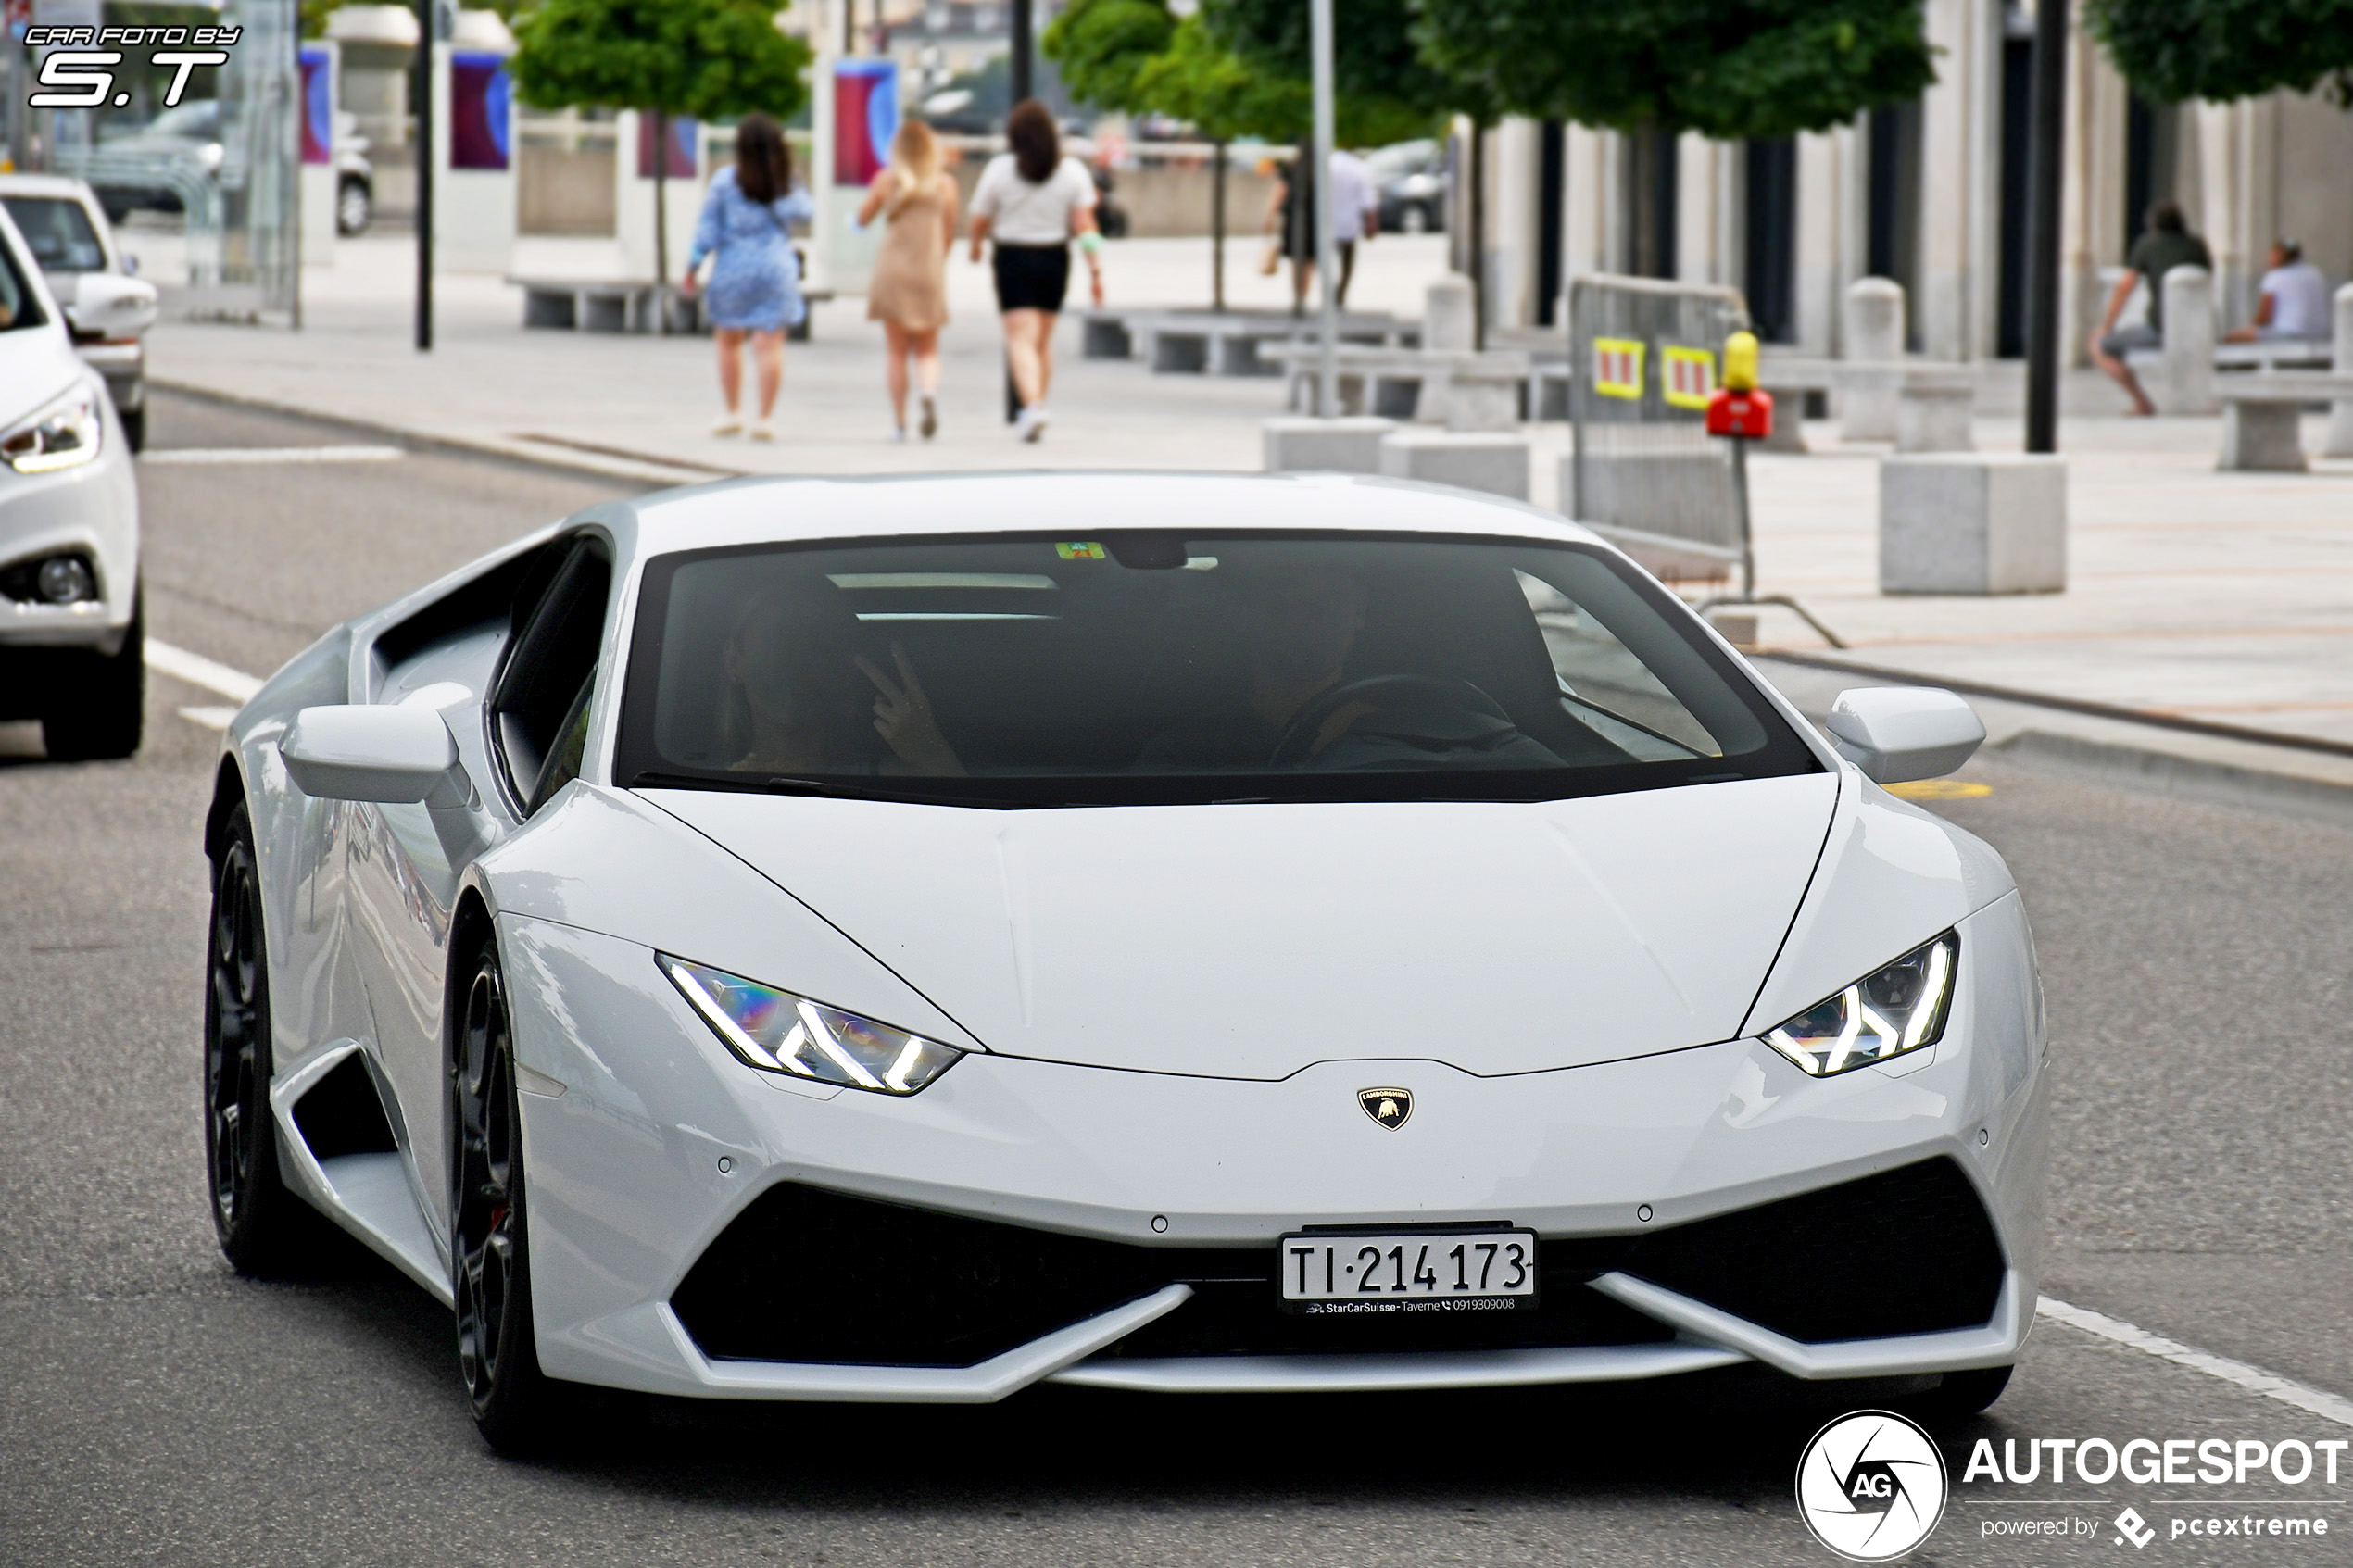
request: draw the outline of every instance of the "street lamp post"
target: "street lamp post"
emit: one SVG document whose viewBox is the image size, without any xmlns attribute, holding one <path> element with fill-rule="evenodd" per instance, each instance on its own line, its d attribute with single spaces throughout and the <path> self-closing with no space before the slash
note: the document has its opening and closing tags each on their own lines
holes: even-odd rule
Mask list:
<svg viewBox="0 0 2353 1568">
<path fill-rule="evenodd" d="M 1312 167 L 1302 174 L 1310 180 L 1314 201 L 1316 266 L 1319 277 L 1318 415 L 1328 420 L 1339 413 L 1336 348 L 1337 313 L 1336 273 L 1337 248 L 1333 226 L 1333 203 L 1330 174 L 1335 131 L 1333 15 L 1331 0 L 1311 0 L 1311 38 L 1313 89 Z"/>
<path fill-rule="evenodd" d="M 413 140 L 415 202 L 414 226 L 416 253 L 414 345 L 419 353 L 432 350 L 434 336 L 433 282 L 434 233 L 434 49 L 439 0 L 417 0 L 416 10 L 419 31 L 412 94 L 415 133 Z"/>
<path fill-rule="evenodd" d="M 2039 0 L 2036 10 L 2030 112 L 2032 122 L 2028 237 L 2028 359 L 2025 448 L 2029 453 L 2048 454 L 2057 451 L 2059 358 L 2063 342 L 2059 319 L 2061 253 L 2060 223 L 2069 0 Z"/>
</svg>

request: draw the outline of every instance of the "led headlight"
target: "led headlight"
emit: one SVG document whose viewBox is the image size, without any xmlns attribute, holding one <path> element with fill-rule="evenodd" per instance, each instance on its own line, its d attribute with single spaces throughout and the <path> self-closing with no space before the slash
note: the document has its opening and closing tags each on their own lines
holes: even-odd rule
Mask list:
<svg viewBox="0 0 2353 1568">
<path fill-rule="evenodd" d="M 661 967 L 716 1033 L 743 1061 L 762 1071 L 893 1095 L 911 1095 L 929 1085 L 965 1053 L 958 1049 L 742 977 L 664 955 L 657 955 Z"/>
<path fill-rule="evenodd" d="M 1950 931 L 1768 1032 L 1764 1040 L 1810 1075 L 1825 1076 L 1881 1061 L 1934 1044 L 1942 1035 L 1948 1010 L 1957 956 L 1957 935 Z"/>
<path fill-rule="evenodd" d="M 103 424 L 95 390 L 80 387 L 0 434 L 0 458 L 19 472 L 35 474 L 88 463 L 98 455 L 102 439 Z"/>
</svg>

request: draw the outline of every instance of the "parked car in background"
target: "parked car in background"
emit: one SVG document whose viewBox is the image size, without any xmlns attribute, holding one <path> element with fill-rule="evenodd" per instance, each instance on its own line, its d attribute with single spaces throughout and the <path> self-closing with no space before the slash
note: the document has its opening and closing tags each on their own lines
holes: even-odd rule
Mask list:
<svg viewBox="0 0 2353 1568">
<path fill-rule="evenodd" d="M 357 132 L 357 116 L 349 111 L 338 111 L 335 117 L 333 155 L 337 174 L 336 217 L 338 232 L 346 237 L 359 235 L 368 228 L 372 215 L 372 164 L 367 154 L 371 143 Z"/>
<path fill-rule="evenodd" d="M 137 483 L 127 441 L 99 373 L 76 355 L 64 311 L 8 214 L 13 203 L 0 207 L 0 719 L 38 719 L 52 760 L 128 758 L 141 743 L 145 693 Z"/>
<path fill-rule="evenodd" d="M 216 178 L 226 155 L 220 129 L 220 105 L 218 99 L 189 99 L 161 112 L 145 125 L 117 134 L 102 136 L 101 149 L 118 170 L 130 159 L 143 158 L 154 164 L 158 173 L 151 180 L 109 170 L 94 182 L 107 219 L 119 224 L 134 209 L 175 213 L 184 210 L 184 198 L 162 172 L 176 168 L 205 178 Z"/>
<path fill-rule="evenodd" d="M 1378 220 L 1383 232 L 1442 232 L 1451 185 L 1446 149 L 1441 142 L 1426 138 L 1391 144 L 1363 155 L 1379 195 Z"/>
<path fill-rule="evenodd" d="M 0 174 L 0 198 L 65 316 L 72 342 L 82 359 L 102 375 L 118 411 L 131 451 L 141 450 L 145 441 L 144 333 L 157 320 L 158 297 L 154 286 L 132 276 L 136 261 L 120 251 L 97 194 L 82 180 L 53 176 Z"/>
</svg>

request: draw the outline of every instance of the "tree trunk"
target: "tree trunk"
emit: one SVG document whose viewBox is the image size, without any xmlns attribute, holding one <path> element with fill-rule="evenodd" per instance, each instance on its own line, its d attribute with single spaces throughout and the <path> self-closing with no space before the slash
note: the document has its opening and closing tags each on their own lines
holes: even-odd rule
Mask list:
<svg viewBox="0 0 2353 1568">
<path fill-rule="evenodd" d="M 670 279 L 667 248 L 666 203 L 666 178 L 669 150 L 669 117 L 665 111 L 657 109 L 654 114 L 654 179 L 656 287 L 652 300 L 656 316 L 655 332 L 667 335 L 669 322 L 667 305 Z"/>
<path fill-rule="evenodd" d="M 1225 245 L 1227 222 L 1227 143 L 1222 139 L 1213 142 L 1212 178 L 1213 278 L 1213 309 L 1222 312 L 1226 307 L 1225 285 Z"/>
</svg>

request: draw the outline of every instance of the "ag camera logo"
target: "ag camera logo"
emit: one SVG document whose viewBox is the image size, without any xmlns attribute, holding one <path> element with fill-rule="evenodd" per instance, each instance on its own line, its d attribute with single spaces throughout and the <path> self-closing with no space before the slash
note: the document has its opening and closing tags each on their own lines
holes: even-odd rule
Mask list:
<svg viewBox="0 0 2353 1568">
<path fill-rule="evenodd" d="M 1795 1486 L 1799 1513 L 1815 1537 L 1832 1552 L 1854 1562 L 1879 1562 L 1900 1557 L 1924 1541 L 1935 1529 L 1947 1500 L 1949 1482 L 1942 1454 L 1920 1426 L 1901 1416 L 1882 1410 L 1850 1413 L 1828 1424 L 1809 1441 L 1799 1461 Z"/>
</svg>

